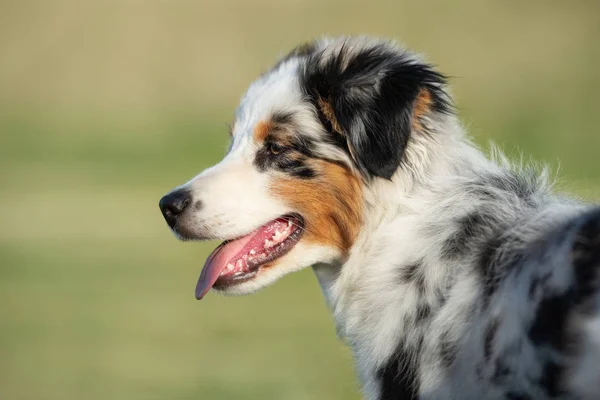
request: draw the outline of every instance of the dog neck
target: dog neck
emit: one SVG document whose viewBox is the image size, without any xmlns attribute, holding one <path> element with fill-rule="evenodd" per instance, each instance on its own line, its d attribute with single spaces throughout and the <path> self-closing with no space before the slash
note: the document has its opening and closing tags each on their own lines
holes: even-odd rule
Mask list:
<svg viewBox="0 0 600 400">
<path fill-rule="evenodd" d="M 459 183 L 472 178 L 476 173 L 498 170 L 497 166 L 487 158 L 465 138 L 460 126 L 453 120 L 445 125 L 445 130 L 432 136 L 423 136 L 412 141 L 406 152 L 407 159 L 391 180 L 376 179 L 365 187 L 364 224 L 345 260 L 332 264 L 318 264 L 313 267 L 327 302 L 334 315 L 338 335 L 348 341 L 357 357 L 362 358 L 360 365 L 365 366 L 377 362 L 392 350 L 385 347 L 394 345 L 399 335 L 408 334 L 408 327 L 403 327 L 403 321 L 424 304 L 433 313 L 439 298 L 444 296 L 448 280 L 452 275 L 451 266 L 440 263 L 427 263 L 427 273 L 422 272 L 422 293 L 416 294 L 413 286 L 403 283 L 399 275 L 419 266 L 425 258 L 432 259 L 429 253 L 437 251 L 435 235 L 446 235 L 444 228 L 432 229 L 431 224 L 442 203 L 452 206 L 451 195 L 460 196 Z"/>
</svg>

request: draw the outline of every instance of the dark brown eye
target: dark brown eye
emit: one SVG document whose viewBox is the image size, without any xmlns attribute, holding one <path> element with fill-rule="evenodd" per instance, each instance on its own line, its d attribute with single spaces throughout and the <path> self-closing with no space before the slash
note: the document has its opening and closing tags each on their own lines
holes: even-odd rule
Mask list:
<svg viewBox="0 0 600 400">
<path fill-rule="evenodd" d="M 285 151 L 286 149 L 285 147 L 280 145 L 276 143 L 268 143 L 266 146 L 267 151 L 271 154 L 276 155 L 281 153 Z"/>
</svg>

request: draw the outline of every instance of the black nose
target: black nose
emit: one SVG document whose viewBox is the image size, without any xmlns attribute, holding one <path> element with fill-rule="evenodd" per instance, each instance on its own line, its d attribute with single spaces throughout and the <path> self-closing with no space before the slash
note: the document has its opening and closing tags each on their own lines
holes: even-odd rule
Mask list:
<svg viewBox="0 0 600 400">
<path fill-rule="evenodd" d="M 159 206 L 164 217 L 168 224 L 172 228 L 176 224 L 178 216 L 181 215 L 188 206 L 191 200 L 191 194 L 186 190 L 181 190 L 181 189 L 172 192 L 164 196 L 159 202 Z"/>
</svg>

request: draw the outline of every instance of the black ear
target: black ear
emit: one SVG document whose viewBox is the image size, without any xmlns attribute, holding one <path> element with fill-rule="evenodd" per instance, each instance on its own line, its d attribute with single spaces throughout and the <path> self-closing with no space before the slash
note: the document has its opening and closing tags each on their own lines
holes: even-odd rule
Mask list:
<svg viewBox="0 0 600 400">
<path fill-rule="evenodd" d="M 448 112 L 449 104 L 443 89 L 446 79 L 429 65 L 419 61 L 412 55 L 387 42 L 369 42 L 361 38 L 350 38 L 343 41 L 330 42 L 309 55 L 303 74 L 303 85 L 309 97 L 314 104 L 325 127 L 334 135 L 341 135 L 345 140 L 349 151 L 360 170 L 367 176 L 376 176 L 390 179 L 402 162 L 404 152 L 413 128 L 419 124 L 418 119 L 430 112 Z"/>
</svg>

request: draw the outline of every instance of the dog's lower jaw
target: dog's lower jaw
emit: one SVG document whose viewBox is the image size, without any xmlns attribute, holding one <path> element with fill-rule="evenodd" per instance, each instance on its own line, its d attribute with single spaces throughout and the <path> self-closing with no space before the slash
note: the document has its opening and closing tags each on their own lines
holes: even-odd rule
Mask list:
<svg viewBox="0 0 600 400">
<path fill-rule="evenodd" d="M 318 245 L 301 239 L 287 254 L 259 268 L 251 279 L 233 285 L 222 287 L 214 287 L 213 290 L 221 294 L 228 296 L 240 296 L 254 293 L 274 283 L 284 276 L 326 260 L 323 265 L 335 265 L 339 257 L 339 251 L 329 246 Z"/>
</svg>

